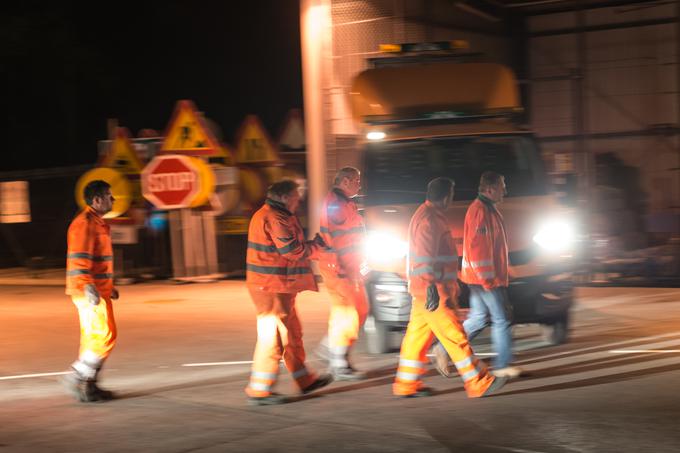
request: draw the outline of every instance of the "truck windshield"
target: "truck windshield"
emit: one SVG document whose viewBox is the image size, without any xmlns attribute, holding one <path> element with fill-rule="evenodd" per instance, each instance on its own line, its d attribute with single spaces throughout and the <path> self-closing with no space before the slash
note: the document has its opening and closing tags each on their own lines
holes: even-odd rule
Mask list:
<svg viewBox="0 0 680 453">
<path fill-rule="evenodd" d="M 546 176 L 535 144 L 531 136 L 515 135 L 493 135 L 488 136 L 432 138 L 405 141 L 368 143 L 364 151 L 364 172 L 362 176 L 363 191 L 366 196 L 363 202 L 367 205 L 418 203 L 424 202 L 427 183 L 433 178 L 442 176 L 452 178 L 455 182 L 455 200 L 472 200 L 477 196 L 479 179 L 483 171 L 492 170 L 504 175 L 507 187 L 508 197 L 543 195 L 547 192 Z"/>
</svg>

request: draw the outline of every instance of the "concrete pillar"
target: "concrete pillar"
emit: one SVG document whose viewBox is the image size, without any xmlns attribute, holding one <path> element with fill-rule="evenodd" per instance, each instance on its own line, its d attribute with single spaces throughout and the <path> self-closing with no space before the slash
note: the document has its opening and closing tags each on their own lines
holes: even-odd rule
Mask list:
<svg viewBox="0 0 680 453">
<path fill-rule="evenodd" d="M 300 0 L 300 18 L 304 106 L 305 131 L 307 144 L 306 158 L 307 162 L 308 194 L 308 216 L 309 234 L 312 235 L 319 230 L 320 208 L 327 189 L 327 171 L 324 126 L 323 84 L 324 78 L 325 56 L 327 52 L 331 33 L 331 9 L 329 0 Z"/>
</svg>

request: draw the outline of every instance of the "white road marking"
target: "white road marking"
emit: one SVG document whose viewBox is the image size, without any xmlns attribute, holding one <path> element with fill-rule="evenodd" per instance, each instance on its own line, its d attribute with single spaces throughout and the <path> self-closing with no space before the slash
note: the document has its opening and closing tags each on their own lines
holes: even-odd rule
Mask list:
<svg viewBox="0 0 680 453">
<path fill-rule="evenodd" d="M 482 446 L 490 447 L 494 449 L 501 450 L 509 451 L 515 453 L 545 453 L 540 451 L 535 450 L 531 450 L 516 448 L 497 445 L 487 444 L 486 445 L 482 444 Z"/>
<path fill-rule="evenodd" d="M 680 353 L 680 349 L 667 350 L 647 349 L 632 349 L 628 350 L 610 350 L 609 353 L 622 354 L 626 354 L 647 353 Z"/>
<path fill-rule="evenodd" d="M 71 371 L 65 371 L 63 372 L 51 372 L 47 373 L 27 374 L 23 375 L 5 376 L 0 376 L 0 380 L 8 380 L 29 378 L 52 376 L 71 374 Z"/>
<path fill-rule="evenodd" d="M 217 362 L 199 363 L 195 363 L 183 364 L 180 366 L 187 367 L 193 367 L 210 366 L 233 365 L 247 364 L 251 364 L 254 362 L 252 361 L 234 361 L 230 362 Z"/>
<path fill-rule="evenodd" d="M 474 355 L 477 356 L 495 356 L 499 355 L 497 353 L 489 352 L 475 352 Z M 426 354 L 427 357 L 433 357 L 436 355 L 434 354 Z"/>
<path fill-rule="evenodd" d="M 615 349 L 607 349 L 591 352 L 581 353 L 571 357 L 558 357 L 539 360 L 535 363 L 526 364 L 525 366 L 528 371 L 532 369 L 543 369 L 549 367 L 553 367 L 576 364 L 583 362 L 594 360 L 603 360 L 607 357 L 611 357 L 610 351 Z M 641 345 L 641 346 L 649 348 L 649 350 L 661 350 L 661 348 L 673 347 L 676 348 L 680 345 L 680 338 L 669 340 Z M 523 364 L 521 361 L 516 364 Z M 677 358 L 673 359 L 677 361 Z"/>
<path fill-rule="evenodd" d="M 570 355 L 583 353 L 590 351 L 594 351 L 604 348 L 602 347 L 622 346 L 633 343 L 641 342 L 676 336 L 680 336 L 680 332 L 671 332 L 669 333 L 652 336 L 636 338 L 624 341 L 605 344 L 601 344 L 585 348 L 567 351 L 530 358 L 523 361 L 518 361 L 517 364 L 521 364 L 526 361 L 533 362 L 538 360 L 541 361 L 551 360 L 557 358 Z"/>
</svg>

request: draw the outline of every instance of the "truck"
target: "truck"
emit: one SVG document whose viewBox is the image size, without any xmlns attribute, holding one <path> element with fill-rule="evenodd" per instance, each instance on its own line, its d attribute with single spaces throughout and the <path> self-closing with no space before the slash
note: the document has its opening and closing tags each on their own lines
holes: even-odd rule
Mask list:
<svg viewBox="0 0 680 453">
<path fill-rule="evenodd" d="M 442 175 L 455 181 L 455 200 L 446 212 L 458 251 L 462 256 L 463 226 L 466 209 L 478 194 L 478 184 L 482 171 L 491 170 L 504 175 L 508 194 L 499 208 L 505 220 L 509 251 L 509 297 L 515 324 L 540 323 L 546 340 L 553 345 L 567 341 L 574 290 L 572 275 L 575 263 L 577 235 L 574 213 L 563 207 L 551 191 L 549 175 L 545 168 L 537 140 L 532 132 L 519 124 L 518 115 L 522 110 L 516 77 L 509 67 L 496 63 L 405 55 L 374 59 L 370 68 L 358 74 L 352 81 L 350 99 L 353 117 L 361 132 L 362 203 L 367 231 L 366 254 L 370 270 L 365 283 L 371 311 L 362 331 L 369 353 L 383 353 L 395 346 L 394 335 L 403 333 L 410 316 L 411 301 L 406 282 L 407 229 L 412 214 L 425 199 L 426 187 L 431 179 Z M 460 307 L 468 306 L 468 288 L 460 281 Z"/>
</svg>

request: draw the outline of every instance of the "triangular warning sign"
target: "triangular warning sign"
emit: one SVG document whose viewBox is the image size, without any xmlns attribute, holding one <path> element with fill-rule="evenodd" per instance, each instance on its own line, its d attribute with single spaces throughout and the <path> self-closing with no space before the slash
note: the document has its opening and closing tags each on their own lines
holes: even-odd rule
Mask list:
<svg viewBox="0 0 680 453">
<path fill-rule="evenodd" d="M 254 115 L 248 115 L 241 126 L 236 144 L 236 162 L 242 164 L 276 164 L 280 162 L 277 149 L 259 119 Z"/>
<path fill-rule="evenodd" d="M 124 128 L 117 128 L 115 138 L 112 143 L 109 153 L 105 156 L 100 166 L 115 169 L 128 176 L 135 176 L 140 174 L 144 167 L 135 150 L 130 140 L 128 131 Z"/>
<path fill-rule="evenodd" d="M 280 133 L 278 143 L 281 150 L 294 150 L 298 151 L 306 148 L 304 125 L 301 113 L 299 109 L 292 109 L 287 115 Z"/>
<path fill-rule="evenodd" d="M 166 131 L 165 137 L 159 153 L 167 153 L 206 157 L 221 157 L 229 160 L 228 152 L 220 144 L 192 102 L 188 100 L 180 100 L 177 104 L 172 118 Z"/>
</svg>

